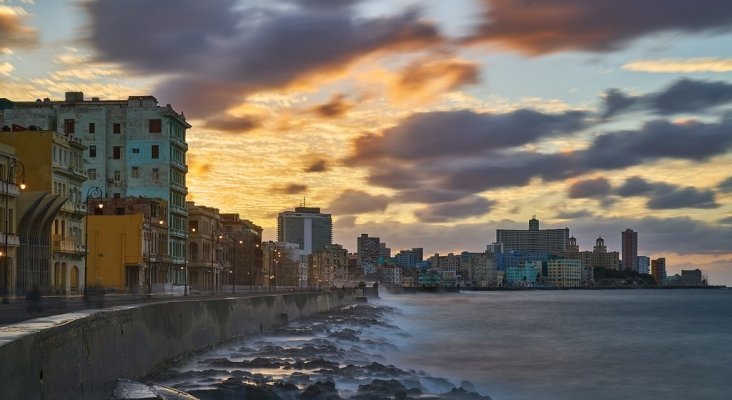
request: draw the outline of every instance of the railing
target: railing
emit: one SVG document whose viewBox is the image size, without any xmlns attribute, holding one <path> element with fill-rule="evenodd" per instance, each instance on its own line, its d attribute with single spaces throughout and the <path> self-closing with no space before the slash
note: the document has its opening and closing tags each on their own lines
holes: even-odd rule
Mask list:
<svg viewBox="0 0 732 400">
<path fill-rule="evenodd" d="M 64 252 L 68 253 L 83 252 L 83 246 L 82 244 L 68 238 L 62 238 L 61 235 L 52 235 L 53 251 Z"/>
<path fill-rule="evenodd" d="M 19 197 L 20 191 L 20 190 L 17 184 L 13 183 L 8 183 L 7 186 L 7 191 L 8 197 Z M 5 187 L 5 182 L 0 182 L 0 190 L 4 191 Z"/>
<path fill-rule="evenodd" d="M 12 234 L 0 233 L 0 245 L 4 245 L 5 244 L 6 236 L 7 234 L 7 240 L 8 246 L 12 246 L 17 247 L 20 245 L 19 238 L 19 236 Z"/>
</svg>

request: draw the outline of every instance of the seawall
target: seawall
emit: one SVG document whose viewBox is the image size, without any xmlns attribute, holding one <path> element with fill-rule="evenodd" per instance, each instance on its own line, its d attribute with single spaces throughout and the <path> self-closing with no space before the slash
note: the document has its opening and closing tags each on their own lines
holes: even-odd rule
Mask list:
<svg viewBox="0 0 732 400">
<path fill-rule="evenodd" d="M 101 399 L 109 397 L 118 378 L 137 379 L 181 355 L 215 345 L 237 336 L 256 334 L 295 319 L 322 312 L 352 303 L 358 291 L 348 289 L 329 292 L 299 293 L 250 297 L 197 300 L 189 299 L 92 311 L 84 311 L 43 318 L 0 328 L 0 399 Z"/>
</svg>

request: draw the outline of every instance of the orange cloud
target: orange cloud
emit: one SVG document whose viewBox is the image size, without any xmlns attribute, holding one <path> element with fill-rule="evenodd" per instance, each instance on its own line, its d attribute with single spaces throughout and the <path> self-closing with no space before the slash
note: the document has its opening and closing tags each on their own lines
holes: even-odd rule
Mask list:
<svg viewBox="0 0 732 400">
<path fill-rule="evenodd" d="M 23 19 L 28 15 L 21 7 L 0 6 L 0 38 L 2 38 L 2 47 L 28 47 L 35 46 L 38 42 L 38 32 L 34 29 L 28 27 L 23 24 Z"/>
</svg>

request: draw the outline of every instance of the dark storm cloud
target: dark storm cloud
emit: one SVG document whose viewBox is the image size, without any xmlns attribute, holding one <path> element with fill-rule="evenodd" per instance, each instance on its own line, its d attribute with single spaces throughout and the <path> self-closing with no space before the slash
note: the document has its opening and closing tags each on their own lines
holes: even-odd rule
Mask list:
<svg viewBox="0 0 732 400">
<path fill-rule="evenodd" d="M 580 50 L 598 52 L 614 51 L 621 49 L 634 39 L 654 33 L 672 31 L 690 33 L 729 31 L 732 27 L 732 3 L 726 0 L 675 0 L 671 1 L 599 0 L 526 1 L 506 0 L 484 0 L 486 5 L 485 21 L 470 40 L 495 42 L 530 55 L 541 55 L 555 52 Z"/>
<path fill-rule="evenodd" d="M 331 203 L 328 209 L 335 214 L 347 215 L 351 215 L 385 210 L 391 199 L 385 195 L 371 195 L 365 192 L 357 190 L 347 189 L 337 198 Z"/>
<path fill-rule="evenodd" d="M 23 48 L 37 45 L 39 36 L 37 31 L 29 27 L 25 26 L 23 22 L 24 16 L 13 13 L 8 13 L 0 12 L 0 49 L 5 48 L 14 48 L 19 47 Z"/>
<path fill-rule="evenodd" d="M 572 220 L 577 219 L 588 218 L 593 217 L 594 214 L 590 211 L 586 210 L 578 210 L 574 211 L 565 211 L 557 213 L 555 219 L 567 219 Z"/>
<path fill-rule="evenodd" d="M 452 191 L 435 189 L 431 189 L 410 190 L 402 190 L 393 200 L 404 203 L 424 203 L 431 204 L 435 203 L 454 202 L 472 194 L 470 192 Z"/>
<path fill-rule="evenodd" d="M 257 128 L 261 126 L 261 118 L 250 116 L 241 117 L 223 116 L 219 116 L 206 120 L 205 126 L 213 129 L 235 133 L 243 133 Z"/>
<path fill-rule="evenodd" d="M 324 118 L 333 118 L 341 116 L 350 110 L 354 105 L 352 102 L 348 101 L 345 95 L 341 94 L 336 94 L 326 103 L 318 105 L 312 108 L 311 111 L 317 115 Z"/>
<path fill-rule="evenodd" d="M 646 207 L 650 209 L 700 208 L 703 209 L 720 207 L 716 202 L 714 192 L 707 190 L 702 190 L 692 187 L 683 187 L 661 182 L 649 182 L 637 176 L 627 179 L 616 191 L 617 194 L 624 197 L 643 196 L 648 198 Z"/>
<path fill-rule="evenodd" d="M 584 198 L 603 197 L 609 194 L 611 189 L 611 186 L 607 179 L 599 176 L 598 178 L 579 181 L 572 184 L 569 189 L 569 198 Z"/>
<path fill-rule="evenodd" d="M 415 211 L 414 215 L 421 221 L 427 223 L 440 223 L 472 217 L 476 217 L 484 215 L 490 212 L 492 206 L 495 205 L 495 201 L 490 200 L 477 196 L 471 196 L 471 197 L 459 200 L 454 202 L 442 203 L 430 205 Z"/>
<path fill-rule="evenodd" d="M 726 217 L 719 220 L 718 223 L 723 224 L 732 225 L 732 216 L 728 216 L 730 217 Z"/>
<path fill-rule="evenodd" d="M 327 172 L 330 168 L 326 159 L 317 159 L 315 160 L 314 160 L 305 168 L 305 172 L 312 173 Z"/>
<path fill-rule="evenodd" d="M 608 118 L 628 111 L 647 110 L 659 115 L 670 115 L 684 113 L 702 112 L 732 102 L 732 84 L 721 81 L 706 81 L 687 79 L 680 79 L 668 87 L 658 92 L 637 96 L 628 95 L 617 89 L 610 89 L 605 93 L 603 118 Z"/>
<path fill-rule="evenodd" d="M 397 126 L 386 130 L 383 135 L 367 135 L 357 139 L 355 160 L 367 162 L 372 158 L 418 159 L 474 155 L 490 150 L 523 145 L 543 138 L 574 133 L 586 127 L 585 112 L 574 111 L 558 114 L 546 114 L 526 108 L 509 113 L 501 114 L 477 113 L 469 110 L 424 113 L 412 115 Z"/>
<path fill-rule="evenodd" d="M 92 18 L 87 39 L 96 50 L 100 60 L 120 63 L 134 70 L 176 76 L 160 84 L 156 92 L 197 118 L 238 103 L 253 91 L 284 87 L 310 74 L 342 68 L 360 57 L 378 52 L 420 49 L 439 43 L 442 39 L 433 23 L 421 20 L 416 12 L 410 11 L 394 16 L 375 18 L 356 18 L 350 8 L 344 7 L 325 13 L 305 9 L 242 9 L 235 0 L 163 0 L 152 2 L 145 0 L 114 1 L 110 0 L 97 0 L 84 5 Z"/>
<path fill-rule="evenodd" d="M 718 185 L 718 189 L 722 192 L 728 193 L 732 192 L 732 176 L 723 181 Z"/>
<path fill-rule="evenodd" d="M 491 124 L 502 120 L 491 118 L 480 119 L 486 126 L 461 122 L 455 115 L 467 115 L 469 121 L 476 118 L 475 113 L 462 113 L 449 113 L 452 124 L 443 127 L 406 120 L 403 124 L 385 131 L 383 135 L 370 135 L 356 140 L 356 162 L 369 168 L 369 183 L 409 193 L 427 190 L 443 190 L 466 193 L 476 193 L 500 187 L 525 186 L 534 178 L 540 178 L 546 182 L 563 180 L 598 171 L 616 170 L 664 159 L 677 159 L 700 161 L 728 152 L 732 147 L 732 119 L 724 119 L 718 123 L 687 122 L 682 124 L 675 124 L 664 120 L 650 121 L 637 130 L 628 130 L 601 134 L 585 149 L 572 152 L 543 153 L 501 148 L 499 146 L 526 142 L 525 131 L 517 131 L 518 138 L 486 140 L 479 133 L 496 131 Z M 532 126 L 533 132 L 550 132 L 555 122 L 550 120 L 550 127 Z M 668 199 L 658 199 L 653 205 L 664 206 L 672 204 Z M 714 204 L 702 201 L 707 195 L 693 196 L 698 204 Z M 449 132 L 440 137 L 437 132 Z M 506 127 L 499 123 L 499 131 Z"/>
<path fill-rule="evenodd" d="M 307 191 L 307 185 L 299 184 L 295 183 L 291 183 L 284 186 L 277 187 L 273 187 L 270 191 L 273 193 L 284 194 L 301 194 Z"/>
</svg>

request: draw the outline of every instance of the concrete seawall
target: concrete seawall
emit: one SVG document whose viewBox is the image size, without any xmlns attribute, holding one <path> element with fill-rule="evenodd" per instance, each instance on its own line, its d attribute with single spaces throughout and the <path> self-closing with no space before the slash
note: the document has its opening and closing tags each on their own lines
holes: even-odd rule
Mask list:
<svg viewBox="0 0 732 400">
<path fill-rule="evenodd" d="M 295 319 L 351 304 L 358 293 L 354 290 L 337 290 L 332 292 L 283 294 L 254 297 L 172 301 L 95 311 L 86 311 L 55 316 L 0 328 L 0 399 L 104 399 L 110 396 L 117 378 L 137 379 L 181 355 L 220 343 L 236 336 L 255 334 Z"/>
</svg>

